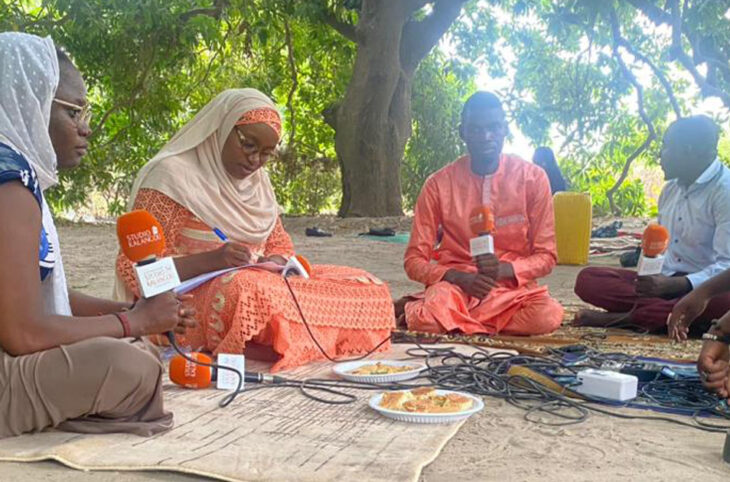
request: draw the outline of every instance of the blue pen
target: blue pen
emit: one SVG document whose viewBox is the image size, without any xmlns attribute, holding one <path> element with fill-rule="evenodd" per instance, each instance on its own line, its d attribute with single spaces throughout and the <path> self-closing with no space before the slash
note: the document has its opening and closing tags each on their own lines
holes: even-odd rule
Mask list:
<svg viewBox="0 0 730 482">
<path fill-rule="evenodd" d="M 217 228 L 213 228 L 213 232 L 218 236 L 220 240 L 224 242 L 228 242 L 228 238 L 221 230 Z"/>
</svg>

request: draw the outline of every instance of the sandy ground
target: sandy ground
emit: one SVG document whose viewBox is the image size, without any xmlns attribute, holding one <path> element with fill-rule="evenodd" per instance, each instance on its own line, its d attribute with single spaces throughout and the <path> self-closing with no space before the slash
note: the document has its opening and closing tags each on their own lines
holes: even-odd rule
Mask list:
<svg viewBox="0 0 730 482">
<path fill-rule="evenodd" d="M 654 421 L 623 420 L 594 414 L 585 423 L 566 427 L 546 427 L 523 421 L 523 412 L 500 401 L 486 399 L 486 410 L 468 421 L 435 461 L 425 468 L 422 475 L 423 481 L 460 480 L 530 480 L 551 481 L 594 480 L 682 480 L 727 481 L 730 476 L 730 467 L 720 460 L 724 436 Z M 305 238 L 303 229 L 316 223 L 312 219 L 296 218 L 285 221 L 299 251 L 316 263 L 335 263 L 366 268 L 389 283 L 394 298 L 419 288 L 407 279 L 402 270 L 403 245 L 358 239 L 356 233 L 366 231 L 368 227 L 394 227 L 404 231 L 408 228 L 408 219 L 392 218 L 371 223 L 366 220 L 336 220 L 332 218 L 317 219 L 316 224 L 336 233 L 334 238 Z M 109 296 L 113 282 L 113 265 L 117 247 L 113 226 L 68 225 L 60 229 L 67 271 L 73 287 L 98 296 Z M 89 473 L 78 472 L 50 462 L 29 464 L 0 463 L 0 481 L 68 481 L 117 482 L 198 480 L 192 477 L 155 472 Z M 571 291 L 578 268 L 559 266 L 545 282 L 570 312 L 582 305 Z M 606 259 L 600 263 L 615 263 L 615 259 Z M 632 411 L 626 413 L 641 415 L 645 413 Z"/>
</svg>

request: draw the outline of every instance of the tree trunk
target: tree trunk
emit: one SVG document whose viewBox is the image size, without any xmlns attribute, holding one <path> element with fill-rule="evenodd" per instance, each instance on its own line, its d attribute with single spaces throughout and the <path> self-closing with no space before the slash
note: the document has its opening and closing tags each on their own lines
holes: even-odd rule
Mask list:
<svg viewBox="0 0 730 482">
<path fill-rule="evenodd" d="M 335 145 L 342 171 L 343 197 L 339 215 L 345 217 L 374 217 L 402 215 L 400 170 L 406 144 L 411 134 L 411 94 L 412 80 L 417 67 L 458 16 L 465 0 L 438 0 L 431 2 L 424 0 L 362 0 L 357 26 L 345 25 L 330 16 L 328 22 L 341 33 L 359 44 L 352 77 L 343 100 L 337 109 L 335 127 Z M 430 2 L 432 12 L 419 21 L 411 16 Z"/>
<path fill-rule="evenodd" d="M 342 169 L 343 197 L 339 215 L 345 217 L 373 217 L 402 215 L 402 206 L 400 179 L 400 167 L 406 143 L 411 133 L 411 105 L 410 101 L 412 74 L 406 73 L 401 66 L 399 54 L 403 28 L 407 18 L 397 2 L 383 2 L 364 8 L 358 25 L 359 45 L 352 78 L 344 98 L 338 109 L 335 141 L 336 149 Z"/>
</svg>

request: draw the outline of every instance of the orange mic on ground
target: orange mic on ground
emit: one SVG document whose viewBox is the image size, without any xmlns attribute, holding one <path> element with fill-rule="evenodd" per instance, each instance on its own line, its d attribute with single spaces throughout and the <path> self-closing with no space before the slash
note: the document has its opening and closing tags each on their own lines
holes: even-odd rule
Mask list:
<svg viewBox="0 0 730 482">
<path fill-rule="evenodd" d="M 176 384 L 186 388 L 208 388 L 215 379 L 215 368 L 208 366 L 204 366 L 184 358 L 180 355 L 176 355 L 171 360 L 169 366 L 169 374 L 170 380 Z M 187 355 L 198 362 L 202 362 L 210 365 L 214 364 L 212 358 L 202 353 L 194 352 Z"/>
<path fill-rule="evenodd" d="M 141 294 L 145 298 L 149 298 L 166 291 L 172 290 L 181 284 L 173 261 L 171 257 L 160 258 L 164 252 L 165 246 L 165 240 L 161 225 L 152 214 L 144 210 L 135 210 L 120 216 L 117 221 L 117 234 L 122 252 L 134 263 L 134 268 Z"/>
<path fill-rule="evenodd" d="M 660 274 L 663 268 L 664 258 L 663 254 L 668 247 L 670 239 L 670 234 L 664 226 L 654 223 L 648 225 L 645 230 L 642 237 L 642 254 L 639 260 L 638 267 L 638 274 L 641 276 L 647 276 Z"/>
<path fill-rule="evenodd" d="M 231 370 L 231 368 L 224 365 L 217 365 L 215 361 L 209 356 L 203 353 L 197 352 L 186 353 L 185 357 L 179 354 L 174 356 L 170 361 L 169 366 L 169 378 L 174 383 L 185 388 L 198 389 L 202 389 L 211 387 L 213 383 L 218 380 L 218 370 Z M 250 383 L 281 383 L 286 380 L 278 376 L 266 374 L 258 372 L 250 372 L 244 371 L 242 376 L 244 381 Z M 239 390 L 245 388 L 242 384 Z"/>
<path fill-rule="evenodd" d="M 493 238 L 491 234 L 494 230 L 494 217 L 488 206 L 478 206 L 472 210 L 469 219 L 469 225 L 472 233 L 476 236 L 470 240 L 470 248 L 472 257 L 475 257 L 487 254 L 494 254 L 494 247 Z"/>
</svg>

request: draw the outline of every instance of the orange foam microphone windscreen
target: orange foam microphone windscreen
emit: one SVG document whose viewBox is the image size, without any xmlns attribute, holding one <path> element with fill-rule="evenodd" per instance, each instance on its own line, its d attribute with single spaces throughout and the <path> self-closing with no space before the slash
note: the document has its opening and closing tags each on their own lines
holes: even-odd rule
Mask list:
<svg viewBox="0 0 730 482">
<path fill-rule="evenodd" d="M 302 255 L 295 255 L 296 258 L 308 274 L 311 275 L 312 273 L 312 268 L 307 258 Z"/>
<path fill-rule="evenodd" d="M 488 206 L 478 206 L 472 210 L 469 219 L 469 223 L 471 231 L 475 236 L 477 236 L 490 233 L 494 231 L 494 217 Z"/>
<path fill-rule="evenodd" d="M 206 388 L 211 385 L 213 378 L 213 367 L 197 365 L 179 355 L 175 355 L 171 360 L 169 366 L 169 378 L 176 384 L 188 388 Z M 187 354 L 192 358 L 204 363 L 212 364 L 213 360 L 208 356 L 202 353 L 196 352 Z"/>
<path fill-rule="evenodd" d="M 117 234 L 122 252 L 134 263 L 144 260 L 162 256 L 165 248 L 165 243 L 164 234 L 161 225 L 154 216 L 145 210 L 134 210 L 119 217 L 117 221 Z"/>
<path fill-rule="evenodd" d="M 644 231 L 642 238 L 642 245 L 641 245 L 644 256 L 651 257 L 655 257 L 662 254 L 668 247 L 670 239 L 670 235 L 666 227 L 658 224 L 649 224 Z"/>
</svg>

